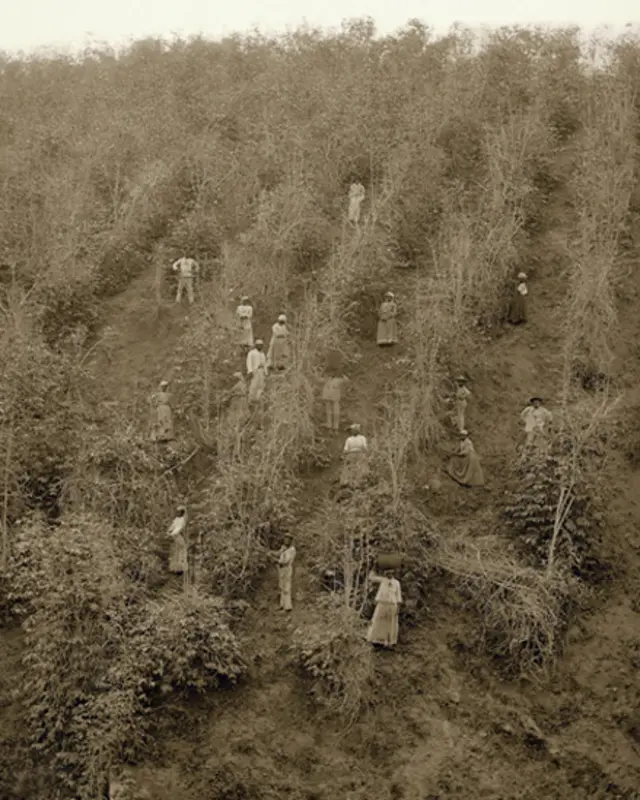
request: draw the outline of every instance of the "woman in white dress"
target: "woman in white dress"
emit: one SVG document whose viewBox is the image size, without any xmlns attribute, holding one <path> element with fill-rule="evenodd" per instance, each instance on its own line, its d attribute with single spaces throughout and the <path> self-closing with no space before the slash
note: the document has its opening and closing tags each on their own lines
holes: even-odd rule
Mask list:
<svg viewBox="0 0 640 800">
<path fill-rule="evenodd" d="M 340 479 L 340 485 L 345 486 L 357 486 L 364 482 L 368 472 L 367 455 L 368 444 L 365 436 L 360 433 L 360 426 L 355 424 L 349 427 L 350 434 L 347 438 L 343 450 L 343 464 Z"/>
<path fill-rule="evenodd" d="M 386 570 L 383 576 L 378 576 L 372 573 L 369 577 L 370 582 L 379 585 L 375 600 L 375 610 L 367 634 L 367 640 L 372 644 L 390 648 L 396 646 L 398 639 L 398 629 L 399 607 L 402 602 L 402 595 L 400 582 L 395 578 L 393 570 Z"/>
<path fill-rule="evenodd" d="M 185 533 L 187 524 L 186 507 L 182 505 L 176 509 L 176 516 L 169 527 L 168 534 L 171 539 L 171 543 L 169 557 L 169 571 L 175 574 L 183 574 L 187 572 L 187 545 Z"/>
<path fill-rule="evenodd" d="M 243 296 L 236 310 L 236 315 L 238 318 L 240 326 L 240 346 L 247 348 L 252 348 L 254 343 L 252 322 L 253 316 L 253 309 L 249 296 Z"/>
<path fill-rule="evenodd" d="M 282 372 L 288 365 L 290 360 L 289 331 L 287 325 L 287 319 L 285 314 L 280 314 L 277 321 L 272 327 L 272 335 L 267 354 L 267 368 Z"/>
</svg>

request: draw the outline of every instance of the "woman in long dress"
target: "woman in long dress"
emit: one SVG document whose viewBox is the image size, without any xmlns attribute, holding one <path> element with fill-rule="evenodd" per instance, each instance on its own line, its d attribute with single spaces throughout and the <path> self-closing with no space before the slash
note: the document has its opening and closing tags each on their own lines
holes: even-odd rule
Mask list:
<svg viewBox="0 0 640 800">
<path fill-rule="evenodd" d="M 378 584 L 378 589 L 375 600 L 375 610 L 367 634 L 367 640 L 372 644 L 390 648 L 396 646 L 398 639 L 398 629 L 399 607 L 402 602 L 402 595 L 400 582 L 395 578 L 393 570 L 386 570 L 383 577 L 371 573 L 369 579 L 371 583 Z"/>
<path fill-rule="evenodd" d="M 455 403 L 455 417 L 454 419 L 456 427 L 459 431 L 465 430 L 465 418 L 468 398 L 472 395 L 466 384 L 466 379 L 463 375 L 456 378 L 456 387 L 454 399 Z"/>
<path fill-rule="evenodd" d="M 351 224 L 357 226 L 359 223 L 361 211 L 361 207 L 365 197 L 365 189 L 361 182 L 357 181 L 352 183 L 349 190 L 349 196 L 348 219 Z"/>
<path fill-rule="evenodd" d="M 245 348 L 252 348 L 254 343 L 252 322 L 253 316 L 253 309 L 248 296 L 243 296 L 236 310 L 236 314 L 239 320 L 240 328 L 240 345 Z"/>
<path fill-rule="evenodd" d="M 354 424 L 349 427 L 350 434 L 346 440 L 343 450 L 343 464 L 340 479 L 340 485 L 345 486 L 358 486 L 364 481 L 368 473 L 367 454 L 368 443 L 366 437 L 360 433 L 360 426 Z"/>
<path fill-rule="evenodd" d="M 457 453 L 452 456 L 447 466 L 447 473 L 457 482 L 462 486 L 471 487 L 477 487 L 484 486 L 484 476 L 480 460 L 469 437 L 468 431 L 464 430 L 459 433 L 460 442 Z"/>
<path fill-rule="evenodd" d="M 515 289 L 509 308 L 508 319 L 511 324 L 516 325 L 526 323 L 527 319 L 527 302 L 528 288 L 526 282 L 527 277 L 525 273 L 521 272 L 517 277 Z"/>
<path fill-rule="evenodd" d="M 267 365 L 269 369 L 274 369 L 278 371 L 284 370 L 288 365 L 290 357 L 289 332 L 286 324 L 287 320 L 285 314 L 280 314 L 277 321 L 272 327 L 272 335 L 267 354 Z"/>
<path fill-rule="evenodd" d="M 159 391 L 153 394 L 151 398 L 151 440 L 157 442 L 168 442 L 174 440 L 174 429 L 170 395 L 167 391 L 168 385 L 168 381 L 164 380 L 159 384 Z"/>
<path fill-rule="evenodd" d="M 278 554 L 277 560 L 280 601 L 279 605 L 280 609 L 289 612 L 292 610 L 292 589 L 293 567 L 296 555 L 296 549 L 293 543 L 293 537 L 287 533 L 284 538 L 284 542 Z"/>
<path fill-rule="evenodd" d="M 397 306 L 392 292 L 385 293 L 385 299 L 379 307 L 377 333 L 377 344 L 380 346 L 391 346 L 398 342 L 397 319 Z"/>
<path fill-rule="evenodd" d="M 185 534 L 187 520 L 186 513 L 186 507 L 182 505 L 176 509 L 176 516 L 169 527 L 168 534 L 171 539 L 169 558 L 169 571 L 175 574 L 182 574 L 187 572 L 188 565 L 187 556 L 187 544 Z"/>
</svg>

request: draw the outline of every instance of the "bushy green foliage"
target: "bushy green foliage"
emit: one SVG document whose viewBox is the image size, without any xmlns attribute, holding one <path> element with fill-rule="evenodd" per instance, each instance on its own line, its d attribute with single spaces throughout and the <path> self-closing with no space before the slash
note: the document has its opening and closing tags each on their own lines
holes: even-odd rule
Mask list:
<svg viewBox="0 0 640 800">
<path fill-rule="evenodd" d="M 317 622 L 295 632 L 292 648 L 295 661 L 310 683 L 310 692 L 318 704 L 331 714 L 338 714 L 353 722 L 365 705 L 368 685 L 373 676 L 371 649 L 365 638 L 365 626 L 359 615 L 337 598 L 328 598 L 320 608 Z"/>
<path fill-rule="evenodd" d="M 144 573 L 131 571 L 131 533 L 123 535 L 95 518 L 87 516 L 64 520 L 51 532 L 36 520 L 23 526 L 9 573 L 9 602 L 27 615 L 23 622 L 26 638 L 22 700 L 34 758 L 49 764 L 55 781 L 88 800 L 101 788 L 108 766 L 122 758 L 135 756 L 146 749 L 151 720 L 146 714 L 156 701 L 169 692 L 200 692 L 240 678 L 246 666 L 219 602 L 196 596 L 168 596 L 161 601 L 150 602 Z"/>
</svg>

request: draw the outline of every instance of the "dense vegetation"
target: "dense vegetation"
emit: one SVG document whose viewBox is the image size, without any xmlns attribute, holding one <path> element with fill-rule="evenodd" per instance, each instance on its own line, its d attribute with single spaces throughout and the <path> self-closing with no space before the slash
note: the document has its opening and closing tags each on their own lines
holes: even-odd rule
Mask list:
<svg viewBox="0 0 640 800">
<path fill-rule="evenodd" d="M 255 35 L 221 41 L 139 42 L 124 53 L 88 52 L 80 59 L 2 59 L 0 75 L 2 378 L 0 393 L 2 489 L 2 593 L 7 625 L 20 621 L 26 638 L 19 695 L 25 732 L 0 790 L 7 798 L 99 797 L 110 765 L 151 757 L 162 697 L 204 692 L 234 683 L 246 673 L 249 657 L 234 628 L 283 532 L 303 520 L 310 486 L 332 463 L 314 408 L 314 391 L 322 374 L 347 372 L 379 396 L 370 397 L 371 484 L 360 494 L 326 505 L 299 546 L 314 576 L 330 568 L 339 578 L 339 592 L 321 600 L 316 625 L 297 632 L 291 652 L 324 712 L 355 719 L 367 703 L 372 657 L 362 641 L 368 572 L 379 549 L 400 549 L 410 557 L 405 624 L 419 625 L 433 587 L 452 587 L 480 617 L 483 647 L 509 676 L 544 674 L 561 651 L 565 628 L 606 554 L 600 484 L 607 453 L 621 431 L 612 376 L 612 353 L 618 333 L 616 302 L 637 215 L 640 49 L 633 39 L 612 42 L 598 65 L 583 56 L 576 31 L 501 30 L 480 41 L 463 30 L 436 41 L 418 21 L 390 37 L 376 38 L 372 22 L 362 19 L 329 36 L 308 29 L 274 40 Z M 495 466 L 509 494 L 491 522 L 491 535 L 472 541 L 463 529 L 442 529 L 437 504 L 423 501 L 424 475 L 445 434 L 446 400 L 451 375 L 472 363 L 484 370 L 483 347 L 504 334 L 505 290 L 518 270 L 557 279 L 562 334 L 555 347 L 558 437 L 543 469 L 506 457 Z M 110 331 L 103 328 L 106 302 L 147 273 L 155 275 L 153 303 L 160 314 L 171 297 L 164 270 L 183 251 L 193 255 L 205 268 L 201 299 L 172 355 L 181 438 L 175 450 L 162 454 L 146 439 L 146 384 L 131 404 L 110 407 L 110 391 L 90 369 L 92 355 L 110 353 Z M 296 336 L 295 362 L 287 379 L 271 389 L 260 424 L 249 428 L 239 454 L 227 441 L 220 398 L 234 368 L 233 300 L 244 292 L 257 299 L 264 333 L 272 315 L 287 308 Z M 357 359 L 383 291 L 398 286 L 406 354 L 389 380 L 367 385 L 367 373 L 382 366 Z M 197 500 L 198 561 L 193 586 L 173 593 L 164 575 L 162 537 L 176 499 Z M 343 224 L 345 191 L 356 177 L 368 188 L 364 225 L 356 235 Z M 560 219 L 551 198 L 561 192 L 565 200 Z"/>
</svg>

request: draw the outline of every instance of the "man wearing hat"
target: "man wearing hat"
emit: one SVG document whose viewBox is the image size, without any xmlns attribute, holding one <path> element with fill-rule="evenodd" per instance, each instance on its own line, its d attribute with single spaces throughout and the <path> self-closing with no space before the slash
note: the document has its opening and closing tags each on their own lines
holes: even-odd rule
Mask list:
<svg viewBox="0 0 640 800">
<path fill-rule="evenodd" d="M 248 393 L 248 400 L 250 406 L 259 401 L 263 394 L 266 378 L 267 371 L 266 358 L 263 349 L 264 344 L 262 339 L 258 339 L 247 355 L 246 364 L 247 372 L 250 379 L 250 383 Z"/>
<path fill-rule="evenodd" d="M 551 412 L 544 407 L 544 402 L 542 398 L 535 396 L 530 399 L 528 404 L 522 411 L 520 416 L 524 423 L 525 437 L 525 448 L 537 447 L 538 448 L 546 446 L 548 431 L 553 419 Z"/>
<path fill-rule="evenodd" d="M 286 534 L 277 557 L 278 574 L 280 597 L 280 609 L 289 612 L 292 610 L 292 588 L 293 566 L 296 555 L 296 550 L 293 544 L 293 538 L 290 534 Z"/>
<path fill-rule="evenodd" d="M 193 258 L 183 256 L 174 262 L 172 266 L 173 271 L 178 273 L 178 285 L 176 299 L 176 303 L 180 303 L 184 289 L 186 289 L 189 304 L 194 304 L 194 283 L 198 274 L 199 266 Z"/>
</svg>

